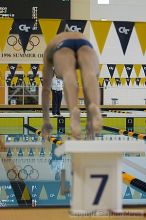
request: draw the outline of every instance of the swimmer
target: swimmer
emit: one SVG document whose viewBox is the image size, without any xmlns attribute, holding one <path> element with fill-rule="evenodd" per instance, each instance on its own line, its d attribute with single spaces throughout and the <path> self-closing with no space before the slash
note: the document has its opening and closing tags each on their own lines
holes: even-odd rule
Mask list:
<svg viewBox="0 0 146 220">
<path fill-rule="evenodd" d="M 76 70 L 77 65 L 81 72 L 81 77 L 87 114 L 87 133 L 88 139 L 94 139 L 94 135 L 100 132 L 102 122 L 101 118 L 101 114 L 99 106 L 100 104 L 100 95 L 99 86 L 97 81 L 98 69 L 99 65 L 97 56 L 93 47 L 89 41 L 85 37 L 82 33 L 78 32 L 62 32 L 54 37 L 53 41 L 50 41 L 44 53 L 43 83 L 42 96 L 42 104 L 44 123 L 42 128 L 42 132 L 44 136 L 50 134 L 52 127 L 49 116 L 49 109 L 51 85 L 53 76 L 53 68 L 54 66 L 57 77 L 63 79 L 64 85 L 64 92 L 66 101 L 70 114 L 70 125 L 72 136 L 76 139 L 81 139 L 80 114 L 80 110 L 78 106 L 78 86 Z"/>
</svg>

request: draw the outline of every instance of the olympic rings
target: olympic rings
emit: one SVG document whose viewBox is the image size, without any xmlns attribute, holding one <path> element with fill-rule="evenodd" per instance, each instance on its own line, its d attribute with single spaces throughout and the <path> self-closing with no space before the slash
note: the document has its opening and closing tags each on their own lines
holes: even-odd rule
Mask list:
<svg viewBox="0 0 146 220">
<path fill-rule="evenodd" d="M 18 38 L 14 35 L 10 35 L 7 39 L 7 43 L 8 45 L 13 47 L 13 49 L 17 50 L 15 51 L 20 51 L 22 49 L 22 45 L 21 41 L 19 37 Z M 31 36 L 28 42 L 27 46 L 26 51 L 32 51 L 34 48 L 35 47 L 39 45 L 40 41 L 39 37 L 35 35 L 36 36 Z"/>
<path fill-rule="evenodd" d="M 11 169 L 10 168 L 7 172 L 7 175 L 8 179 L 12 181 L 17 180 L 17 179 L 22 181 L 23 180 L 28 180 L 26 179 L 35 180 L 39 178 L 39 172 L 36 168 L 35 170 L 31 165 L 25 165 L 23 169 L 21 168 L 17 169 L 17 167 L 15 167 Z"/>
</svg>

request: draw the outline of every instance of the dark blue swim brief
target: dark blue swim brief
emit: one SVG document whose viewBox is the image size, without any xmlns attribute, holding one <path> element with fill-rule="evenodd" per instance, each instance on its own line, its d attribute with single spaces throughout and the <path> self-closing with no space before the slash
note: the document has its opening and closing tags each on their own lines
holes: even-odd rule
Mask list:
<svg viewBox="0 0 146 220">
<path fill-rule="evenodd" d="M 79 47 L 85 46 L 89 46 L 87 47 L 93 48 L 93 47 L 89 41 L 85 39 L 68 39 L 64 40 L 58 43 L 54 51 L 55 52 L 60 49 L 63 48 L 69 48 L 73 50 L 75 52 L 76 52 L 81 48 Z"/>
</svg>

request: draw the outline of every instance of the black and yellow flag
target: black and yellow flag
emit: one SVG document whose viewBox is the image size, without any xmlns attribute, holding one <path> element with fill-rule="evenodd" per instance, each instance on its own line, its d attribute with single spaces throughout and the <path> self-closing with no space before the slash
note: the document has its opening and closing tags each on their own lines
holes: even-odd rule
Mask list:
<svg viewBox="0 0 146 220">
<path fill-rule="evenodd" d="M 7 40 L 7 36 L 8 37 L 13 23 L 13 19 L 8 19 L 4 18 L 6 19 L 0 19 L 0 31 L 1 29 L 0 34 L 0 49 L 2 52 L 4 48 Z"/>
<path fill-rule="evenodd" d="M 127 47 L 132 33 L 134 25 L 134 22 L 127 22 L 119 21 L 115 21 L 114 23 L 116 31 L 120 41 L 123 52 L 125 55 Z"/>
<path fill-rule="evenodd" d="M 146 50 L 146 22 L 136 22 L 135 25 L 135 27 L 139 41 L 143 54 L 143 56 Z"/>
<path fill-rule="evenodd" d="M 61 21 L 61 19 L 39 19 L 39 23 L 46 42 L 46 44 L 55 37 L 58 31 Z"/>
<path fill-rule="evenodd" d="M 103 49 L 105 45 L 106 40 L 109 33 L 109 32 L 112 22 L 108 21 L 105 22 L 101 21 L 91 21 L 91 24 L 95 37 L 100 53 L 102 53 Z"/>
</svg>

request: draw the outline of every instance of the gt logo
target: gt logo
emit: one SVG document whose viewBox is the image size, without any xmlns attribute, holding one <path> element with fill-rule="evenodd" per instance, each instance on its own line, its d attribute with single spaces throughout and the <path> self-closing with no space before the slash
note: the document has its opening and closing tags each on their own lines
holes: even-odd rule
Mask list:
<svg viewBox="0 0 146 220">
<path fill-rule="evenodd" d="M 126 27 L 119 27 L 119 32 L 123 34 L 126 34 L 127 35 L 130 30 L 131 29 L 126 29 Z"/>
<path fill-rule="evenodd" d="M 26 26 L 26 24 L 22 24 L 20 25 L 19 26 L 19 30 L 23 31 L 28 32 L 30 28 L 29 26 Z"/>
<path fill-rule="evenodd" d="M 81 31 L 81 28 L 80 28 L 75 25 L 73 25 L 69 27 L 68 23 L 67 25 L 66 23 L 65 30 L 66 31 L 77 32 Z"/>
</svg>

